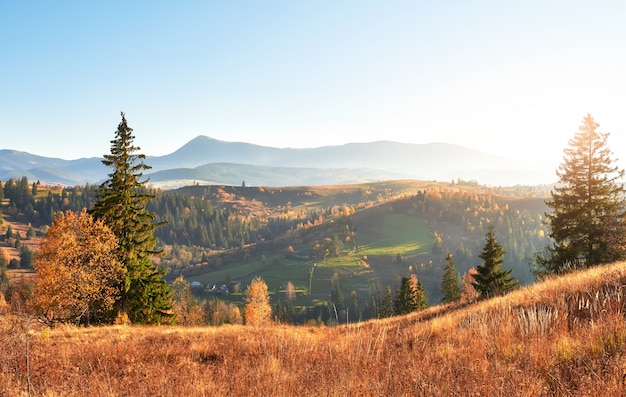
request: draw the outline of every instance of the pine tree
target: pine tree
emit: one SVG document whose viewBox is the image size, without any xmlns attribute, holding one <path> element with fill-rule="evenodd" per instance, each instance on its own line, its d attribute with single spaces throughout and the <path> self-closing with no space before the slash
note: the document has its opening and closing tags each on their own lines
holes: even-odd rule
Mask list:
<svg viewBox="0 0 626 397">
<path fill-rule="evenodd" d="M 487 298 L 504 294 L 517 287 L 519 282 L 510 276 L 512 269 L 508 270 L 500 269 L 503 262 L 503 257 L 505 253 L 502 246 L 498 243 L 492 226 L 490 226 L 486 236 L 486 243 L 479 257 L 483 260 L 483 264 L 476 268 L 473 285 L 483 298 Z"/>
<path fill-rule="evenodd" d="M 378 305 L 378 318 L 385 318 L 390 317 L 394 315 L 394 304 L 391 293 L 391 288 L 387 285 L 385 295 L 382 296 Z"/>
<path fill-rule="evenodd" d="M 341 287 L 340 280 L 340 276 L 338 272 L 335 272 L 331 278 L 331 287 L 330 300 L 336 311 L 340 312 L 344 310 L 344 296 Z"/>
<path fill-rule="evenodd" d="M 157 226 L 154 222 L 155 214 L 146 209 L 147 202 L 155 197 L 147 192 L 145 186 L 147 180 L 142 180 L 144 170 L 151 169 L 144 163 L 145 155 L 136 153 L 141 149 L 133 145 L 134 137 L 132 128 L 128 126 L 124 113 L 122 113 L 122 120 L 111 143 L 111 153 L 104 156 L 103 164 L 113 169 L 106 181 L 102 183 L 97 191 L 97 200 L 92 213 L 96 219 L 102 219 L 113 231 L 118 238 L 120 259 L 126 269 L 126 277 L 118 309 L 121 314 L 126 314 L 131 322 L 144 324 L 170 322 L 172 318 L 172 292 L 164 280 L 165 270 L 160 270 L 152 263 L 151 256 L 155 254 L 156 238 L 154 234 Z"/>
<path fill-rule="evenodd" d="M 569 147 L 564 150 L 564 159 L 557 171 L 559 182 L 551 193 L 551 199 L 546 203 L 553 211 L 546 214 L 553 244 L 536 257 L 538 266 L 536 273 L 540 276 L 552 273 L 558 273 L 573 267 L 590 266 L 626 259 L 626 225 L 624 221 L 626 210 L 623 198 L 626 191 L 620 182 L 624 176 L 624 170 L 617 167 L 611 157 L 612 153 L 607 145 L 608 133 L 597 132 L 598 125 L 589 113 L 583 120 L 579 130 L 569 142 Z"/>
<path fill-rule="evenodd" d="M 396 298 L 394 302 L 394 315 L 402 315 L 424 309 L 428 306 L 424 288 L 422 284 L 413 273 L 412 275 L 402 277 L 400 289 L 396 293 Z"/>
<path fill-rule="evenodd" d="M 461 296 L 459 273 L 454 263 L 453 259 L 452 254 L 448 252 L 446 259 L 446 264 L 444 269 L 444 273 L 442 277 L 441 286 L 441 291 L 445 294 L 441 301 L 443 303 L 449 303 L 459 301 Z"/>
</svg>

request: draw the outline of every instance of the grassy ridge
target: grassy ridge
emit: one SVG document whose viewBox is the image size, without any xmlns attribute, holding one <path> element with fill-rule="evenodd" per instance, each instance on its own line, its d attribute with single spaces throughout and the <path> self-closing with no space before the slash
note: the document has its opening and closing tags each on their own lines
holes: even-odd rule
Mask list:
<svg viewBox="0 0 626 397">
<path fill-rule="evenodd" d="M 35 322 L 7 315 L 0 317 L 0 339 L 3 353 L 0 359 L 0 395 L 37 395 L 150 396 L 267 395 L 364 396 L 384 395 L 405 396 L 427 395 L 432 396 L 618 396 L 626 393 L 623 381 L 626 371 L 626 330 L 624 326 L 626 263 L 618 263 L 548 280 L 499 298 L 468 306 L 439 306 L 407 316 L 330 328 L 279 326 L 264 328 L 229 326 L 217 328 L 151 327 L 118 326 L 81 329 L 68 327 L 51 330 L 40 328 Z"/>
</svg>

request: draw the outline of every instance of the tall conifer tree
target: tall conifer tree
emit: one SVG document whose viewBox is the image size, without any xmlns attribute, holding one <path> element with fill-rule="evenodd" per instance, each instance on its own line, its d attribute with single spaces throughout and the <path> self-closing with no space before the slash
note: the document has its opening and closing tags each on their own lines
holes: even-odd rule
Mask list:
<svg viewBox="0 0 626 397">
<path fill-rule="evenodd" d="M 444 269 L 444 273 L 442 277 L 441 286 L 441 291 L 444 293 L 444 297 L 442 299 L 442 303 L 447 303 L 459 301 L 461 296 L 460 281 L 459 274 L 453 260 L 452 254 L 448 252 L 446 259 L 446 264 Z"/>
<path fill-rule="evenodd" d="M 156 239 L 154 233 L 157 226 L 154 222 L 155 214 L 146 209 L 147 202 L 155 197 L 146 191 L 146 179 L 142 179 L 144 170 L 151 169 L 144 163 L 145 155 L 137 153 L 141 149 L 133 145 L 134 137 L 132 128 L 128 126 L 124 113 L 121 113 L 122 119 L 115 134 L 115 139 L 111 141 L 111 153 L 104 156 L 103 164 L 113 169 L 106 181 L 101 184 L 97 192 L 97 199 L 92 214 L 98 219 L 102 219 L 112 230 L 118 238 L 120 259 L 126 268 L 126 276 L 117 310 L 126 313 L 131 322 L 144 324 L 169 322 L 172 317 L 172 292 L 164 280 L 165 271 L 157 268 L 151 261 L 151 256 L 155 253 Z"/>
<path fill-rule="evenodd" d="M 579 130 L 569 142 L 569 147 L 564 150 L 564 159 L 557 171 L 559 182 L 551 193 L 552 198 L 546 203 L 553 211 L 546 214 L 550 229 L 550 236 L 554 243 L 537 256 L 538 275 L 561 272 L 572 267 L 591 266 L 626 259 L 626 226 L 624 219 L 626 212 L 624 201 L 625 190 L 623 184 L 624 170 L 617 167 L 614 163 L 611 152 L 607 145 L 608 133 L 597 132 L 598 125 L 589 113 L 583 120 Z"/>
<path fill-rule="evenodd" d="M 428 306 L 427 300 L 424 288 L 420 280 L 413 274 L 402 277 L 400 288 L 396 293 L 396 298 L 394 301 L 394 314 L 398 315 L 402 315 L 427 308 Z"/>
<path fill-rule="evenodd" d="M 476 268 L 477 273 L 474 276 L 474 280 L 473 285 L 483 298 L 487 298 L 504 294 L 517 287 L 519 282 L 510 276 L 512 269 L 508 270 L 500 269 L 503 262 L 503 257 L 505 253 L 502 246 L 498 243 L 492 226 L 490 226 L 486 236 L 486 243 L 479 257 L 483 260 L 483 264 Z"/>
</svg>

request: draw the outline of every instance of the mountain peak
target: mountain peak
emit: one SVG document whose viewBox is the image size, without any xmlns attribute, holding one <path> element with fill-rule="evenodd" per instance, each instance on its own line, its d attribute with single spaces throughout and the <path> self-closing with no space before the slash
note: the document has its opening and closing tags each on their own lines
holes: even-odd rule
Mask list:
<svg viewBox="0 0 626 397">
<path fill-rule="evenodd" d="M 278 148 L 240 142 L 227 142 L 203 135 L 199 135 L 171 154 L 149 158 L 148 165 L 152 166 L 152 173 L 176 169 L 192 169 L 209 164 L 229 163 L 250 165 L 246 171 L 226 180 L 215 174 L 191 178 L 193 180 L 208 180 L 226 184 L 240 184 L 242 179 L 251 184 L 255 178 L 253 167 L 291 168 L 292 178 L 302 171 L 301 181 L 314 170 L 322 171 L 342 183 L 354 183 L 367 179 L 362 171 L 357 179 L 358 170 L 373 170 L 372 178 L 409 179 L 448 181 L 456 179 L 475 180 L 483 184 L 504 185 L 550 183 L 551 172 L 521 168 L 518 164 L 507 159 L 457 145 L 441 143 L 419 144 L 400 143 L 387 140 L 367 143 L 354 143 L 336 146 L 328 146 L 313 148 Z M 22 176 L 65 184 L 98 183 L 107 176 L 100 159 L 86 159 L 79 161 L 65 161 L 36 156 L 21 152 L 5 150 L 0 152 L 0 181 Z M 275 185 L 285 185 L 278 173 L 274 177 Z"/>
</svg>

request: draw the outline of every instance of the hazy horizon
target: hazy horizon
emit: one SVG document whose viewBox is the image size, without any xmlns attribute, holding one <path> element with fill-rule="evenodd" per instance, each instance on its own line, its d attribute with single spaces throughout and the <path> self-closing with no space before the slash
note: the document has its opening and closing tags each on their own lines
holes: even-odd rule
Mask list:
<svg viewBox="0 0 626 397">
<path fill-rule="evenodd" d="M 619 2 L 527 2 L 521 3 L 387 2 L 248 3 L 244 4 L 191 1 L 174 5 L 168 2 L 53 3 L 38 1 L 0 3 L 0 31 L 4 53 L 0 124 L 6 148 L 44 156 L 71 159 L 101 156 L 107 152 L 123 110 L 144 154 L 155 156 L 169 154 L 200 134 L 229 142 L 243 142 L 272 147 L 307 148 L 384 140 L 422 144 L 434 142 L 449 143 L 540 166 L 560 163 L 565 148 L 586 114 L 591 112 L 603 132 L 610 132 L 609 145 L 618 159 L 626 160 L 626 121 L 622 116 L 626 103 L 626 53 L 622 50 L 626 27 L 622 22 L 626 5 Z"/>
</svg>

